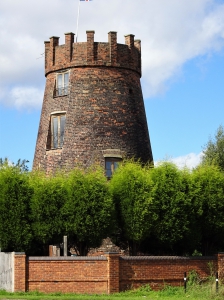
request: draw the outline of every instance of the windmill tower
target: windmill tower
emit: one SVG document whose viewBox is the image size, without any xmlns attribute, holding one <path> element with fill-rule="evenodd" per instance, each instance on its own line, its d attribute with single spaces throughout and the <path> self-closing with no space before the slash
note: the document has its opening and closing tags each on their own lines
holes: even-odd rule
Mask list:
<svg viewBox="0 0 224 300">
<path fill-rule="evenodd" d="M 118 44 L 116 32 L 108 32 L 108 43 L 94 42 L 94 31 L 87 31 L 87 42 L 74 43 L 74 33 L 65 33 L 65 44 L 59 46 L 59 37 L 52 36 L 49 41 L 45 42 L 45 68 L 46 84 L 38 134 L 33 165 L 33 169 L 42 169 L 48 174 L 59 168 L 70 169 L 78 165 L 87 167 L 96 162 L 105 167 L 107 176 L 110 177 L 118 162 L 125 157 L 139 159 L 144 163 L 153 161 L 140 81 L 141 73 L 141 40 L 135 40 L 132 34 L 125 36 L 125 44 Z"/>
</svg>

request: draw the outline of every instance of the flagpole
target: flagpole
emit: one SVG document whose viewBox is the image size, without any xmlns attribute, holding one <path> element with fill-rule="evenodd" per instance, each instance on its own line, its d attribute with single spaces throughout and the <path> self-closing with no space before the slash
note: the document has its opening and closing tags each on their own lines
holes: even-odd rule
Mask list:
<svg viewBox="0 0 224 300">
<path fill-rule="evenodd" d="M 80 0 L 78 0 L 79 4 L 78 7 L 78 11 L 77 22 L 76 35 L 76 43 L 78 40 L 78 29 L 79 21 L 80 7 Z"/>
</svg>

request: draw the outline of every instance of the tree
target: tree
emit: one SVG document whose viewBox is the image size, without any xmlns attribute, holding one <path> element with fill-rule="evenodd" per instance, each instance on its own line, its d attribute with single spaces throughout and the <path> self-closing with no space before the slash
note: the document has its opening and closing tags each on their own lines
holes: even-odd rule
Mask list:
<svg viewBox="0 0 224 300">
<path fill-rule="evenodd" d="M 21 159 L 18 160 L 16 164 L 12 162 L 11 164 L 7 157 L 3 159 L 1 157 L 0 160 L 0 168 L 4 167 L 5 166 L 14 166 L 18 168 L 22 172 L 27 172 L 29 168 L 28 168 L 27 164 L 29 161 L 25 159 L 21 160 Z"/>
<path fill-rule="evenodd" d="M 114 205 L 108 191 L 108 183 L 103 171 L 99 168 L 93 168 L 87 170 L 75 169 L 69 174 L 68 179 L 69 196 L 63 208 L 63 217 L 65 221 L 65 230 L 69 238 L 69 241 L 72 242 L 78 255 L 87 255 L 89 248 L 99 246 L 102 239 L 106 237 L 113 230 L 114 224 Z"/>
<path fill-rule="evenodd" d="M 110 191 L 114 200 L 116 209 L 118 222 L 121 234 L 128 241 L 129 247 L 129 253 L 136 256 L 137 248 L 143 239 L 144 240 L 150 233 L 154 222 L 156 218 L 153 208 L 153 188 L 151 179 L 147 167 L 142 167 L 139 162 L 128 161 L 119 165 L 118 169 L 114 173 L 110 182 Z"/>
<path fill-rule="evenodd" d="M 205 255 L 213 254 L 224 250 L 224 244 L 223 240 L 224 232 L 224 174 L 220 171 L 218 167 L 214 166 L 207 166 L 199 166 L 197 169 L 193 171 L 192 176 L 194 187 L 194 196 L 197 201 L 200 205 L 201 214 L 198 216 L 197 225 L 197 229 L 200 233 L 201 239 L 201 252 Z"/>
<path fill-rule="evenodd" d="M 30 200 L 34 190 L 30 187 L 29 182 L 28 174 L 23 168 L 21 169 L 19 165 L 11 165 L 5 160 L 1 161 L 0 174 L 0 239 L 1 247 L 3 251 L 29 251 L 31 243 L 32 238 L 32 234 L 30 220 Z"/>
<path fill-rule="evenodd" d="M 47 254 L 48 248 L 47 246 L 52 243 L 54 244 L 62 242 L 63 238 L 64 230 L 64 221 L 62 217 L 62 210 L 68 197 L 68 190 L 67 185 L 66 178 L 60 174 L 55 174 L 57 175 L 51 177 L 47 177 L 40 172 L 30 174 L 30 184 L 32 185 L 34 192 L 31 201 L 31 208 L 32 226 L 34 237 L 37 243 L 42 244 L 42 253 Z"/>
<path fill-rule="evenodd" d="M 219 126 L 219 127 L 215 135 L 215 138 L 210 138 L 203 151 L 204 155 L 202 159 L 202 164 L 205 165 L 205 164 L 212 165 L 212 164 L 215 165 L 219 166 L 222 171 L 224 171 L 224 130 L 223 126 Z"/>
<path fill-rule="evenodd" d="M 157 244 L 156 251 L 160 251 L 161 254 L 180 254 L 187 250 L 188 244 L 185 242 L 190 240 L 193 247 L 197 244 L 197 239 L 195 242 L 193 238 L 195 231 L 192 235 L 192 227 L 194 227 L 195 221 L 195 212 L 197 210 L 192 203 L 192 192 L 191 173 L 186 169 L 180 170 L 173 164 L 169 162 L 165 162 L 154 168 L 151 172 L 154 188 L 154 198 L 153 203 L 158 216 L 157 220 L 154 227 L 154 239 L 157 241 L 153 244 Z"/>
</svg>

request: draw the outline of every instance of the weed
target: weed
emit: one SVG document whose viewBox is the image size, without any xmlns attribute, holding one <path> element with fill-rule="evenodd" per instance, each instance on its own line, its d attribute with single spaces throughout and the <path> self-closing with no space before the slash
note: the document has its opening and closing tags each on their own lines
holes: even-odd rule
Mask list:
<svg viewBox="0 0 224 300">
<path fill-rule="evenodd" d="M 143 285 L 137 290 L 144 293 L 146 292 L 147 293 L 152 291 L 151 286 L 148 284 L 144 284 L 146 285 Z"/>
<path fill-rule="evenodd" d="M 201 281 L 199 275 L 195 270 L 191 270 L 188 274 L 187 283 L 188 281 L 188 286 L 191 286 L 198 285 L 200 282 Z"/>
</svg>

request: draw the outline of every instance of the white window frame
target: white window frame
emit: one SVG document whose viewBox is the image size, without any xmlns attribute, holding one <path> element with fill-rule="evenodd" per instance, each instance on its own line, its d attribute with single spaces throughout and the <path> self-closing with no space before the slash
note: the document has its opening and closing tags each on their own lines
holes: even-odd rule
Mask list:
<svg viewBox="0 0 224 300">
<path fill-rule="evenodd" d="M 58 96 L 64 96 L 68 95 L 69 82 L 70 76 L 70 72 L 68 71 L 65 71 L 57 73 L 56 80 L 56 84 L 55 95 Z M 59 86 L 59 76 L 61 76 L 62 80 L 61 86 Z M 68 76 L 67 83 L 66 80 L 66 74 Z"/>
<path fill-rule="evenodd" d="M 51 149 L 60 149 L 63 147 L 65 130 L 66 116 L 66 112 L 62 111 L 64 112 L 55 112 L 51 114 L 51 120 L 50 118 L 51 126 Z M 63 116 L 64 118 L 64 124 L 63 133 L 61 131 L 61 124 L 62 126 L 61 119 Z M 55 135 L 54 120 L 57 120 L 57 126 L 56 133 Z M 62 133 L 62 135 L 60 134 Z"/>
</svg>

